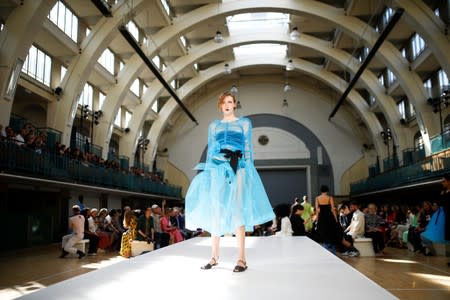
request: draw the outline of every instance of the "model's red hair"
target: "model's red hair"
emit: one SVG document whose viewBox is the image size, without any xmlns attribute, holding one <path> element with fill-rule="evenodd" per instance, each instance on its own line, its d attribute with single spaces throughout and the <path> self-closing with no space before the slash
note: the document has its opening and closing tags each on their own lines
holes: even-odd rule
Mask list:
<svg viewBox="0 0 450 300">
<path fill-rule="evenodd" d="M 225 91 L 219 96 L 217 104 L 218 109 L 221 110 L 221 107 L 225 100 L 225 98 L 229 96 L 233 98 L 233 101 L 235 105 L 236 103 L 236 98 L 234 94 L 228 91 Z"/>
</svg>

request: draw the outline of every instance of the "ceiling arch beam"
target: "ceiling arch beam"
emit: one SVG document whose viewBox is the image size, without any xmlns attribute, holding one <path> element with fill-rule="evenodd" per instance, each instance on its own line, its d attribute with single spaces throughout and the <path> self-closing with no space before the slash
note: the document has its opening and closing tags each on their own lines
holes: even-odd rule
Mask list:
<svg viewBox="0 0 450 300">
<path fill-rule="evenodd" d="M 330 43 L 314 37 L 304 34 L 296 41 L 290 40 L 289 35 L 283 32 L 275 31 L 255 34 L 241 34 L 231 36 L 219 44 L 209 41 L 192 49 L 189 54 L 174 61 L 166 71 L 165 76 L 168 81 L 172 80 L 176 74 L 192 64 L 202 57 L 225 48 L 237 46 L 252 43 L 262 43 L 264 42 L 293 44 L 315 50 L 334 62 L 353 73 L 357 71 L 359 64 L 357 60 L 345 51 L 333 48 Z M 388 95 L 386 95 L 385 91 L 374 74 L 368 70 L 361 76 L 361 82 L 376 98 L 382 111 L 386 117 L 388 124 L 392 130 L 395 142 L 400 149 L 408 148 L 406 127 L 401 126 L 400 121 L 401 116 L 396 107 L 395 101 Z M 146 116 L 151 110 L 151 105 L 163 90 L 162 85 L 156 81 L 149 86 L 148 92 L 142 98 L 142 103 L 143 109 L 136 110 L 129 125 L 130 131 L 123 139 L 120 149 L 126 149 L 124 153 L 130 153 L 128 147 L 131 145 L 135 147 L 138 138 L 138 133 L 142 127 Z M 111 103 L 105 108 L 104 115 L 104 128 L 108 128 L 114 120 L 115 112 L 113 108 L 119 109 L 117 103 Z M 105 145 L 109 143 L 111 136 L 104 135 L 108 132 L 105 130 L 99 130 L 94 143 L 100 143 L 104 137 Z M 104 147 L 104 154 L 107 153 L 107 147 Z M 130 157 L 134 157 L 133 151 Z M 163 116 L 158 116 L 159 120 Z"/>
<path fill-rule="evenodd" d="M 380 136 L 380 132 L 382 128 L 378 120 L 373 113 L 371 113 L 368 104 L 357 92 L 353 91 L 349 95 L 349 102 L 360 114 L 369 131 L 377 152 L 382 156 L 386 151 Z M 300 72 L 305 73 L 317 79 L 320 79 L 337 91 L 342 92 L 345 85 L 343 80 L 338 76 L 325 70 L 321 67 L 307 61 L 300 59 L 293 59 L 294 67 Z M 169 119 L 176 109 L 176 102 L 171 98 L 163 107 L 158 117 L 154 122 L 147 136 L 150 140 L 149 155 L 152 160 L 158 145 L 159 138 Z M 178 90 L 180 98 L 184 100 L 201 87 L 211 81 L 223 75 L 223 64 L 219 64 L 199 73 L 199 75 L 190 80 Z M 282 58 L 277 58 L 264 56 L 240 61 L 227 61 L 232 69 L 237 69 L 261 65 L 272 65 L 284 67 L 286 63 L 286 59 Z"/>
</svg>

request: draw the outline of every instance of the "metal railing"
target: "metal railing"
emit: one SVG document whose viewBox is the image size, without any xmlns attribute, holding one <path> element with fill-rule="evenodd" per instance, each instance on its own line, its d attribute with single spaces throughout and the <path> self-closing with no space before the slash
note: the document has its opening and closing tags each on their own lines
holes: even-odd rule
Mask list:
<svg viewBox="0 0 450 300">
<path fill-rule="evenodd" d="M 38 152 L 33 149 L 17 145 L 13 142 L 0 141 L 0 170 L 12 173 L 27 175 L 35 177 L 94 185 L 104 187 L 123 189 L 136 192 L 147 193 L 179 198 L 181 195 L 181 187 L 153 180 L 146 176 L 138 176 L 128 173 L 128 170 L 120 169 L 113 169 L 95 165 L 52 152 L 48 151 Z M 121 165 L 128 166 L 128 159 L 121 156 Z"/>
</svg>

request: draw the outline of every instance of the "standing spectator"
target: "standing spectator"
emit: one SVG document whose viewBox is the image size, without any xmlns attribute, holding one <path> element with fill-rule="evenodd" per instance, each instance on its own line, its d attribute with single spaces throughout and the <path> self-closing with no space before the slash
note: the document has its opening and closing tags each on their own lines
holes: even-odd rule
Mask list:
<svg viewBox="0 0 450 300">
<path fill-rule="evenodd" d="M 125 211 L 123 224 L 127 229 L 122 235 L 120 252 L 119 254 L 125 258 L 129 258 L 131 255 L 131 248 L 132 242 L 136 237 L 136 233 L 137 225 L 136 218 L 133 211 L 129 210 Z"/>
<path fill-rule="evenodd" d="M 384 221 L 377 213 L 377 206 L 372 203 L 368 205 L 368 212 L 365 216 L 365 236 L 372 239 L 373 248 L 376 255 L 381 255 L 384 248 L 385 247 L 384 242 L 384 237 L 382 231 L 382 226 Z"/>
<path fill-rule="evenodd" d="M 315 200 L 315 210 L 317 214 L 317 230 L 320 240 L 325 248 L 334 254 L 336 253 L 336 244 L 338 243 L 337 218 L 336 213 L 334 209 L 334 198 L 328 195 L 329 190 L 327 186 L 321 186 L 320 190 L 321 194 Z"/>
<path fill-rule="evenodd" d="M 309 232 L 312 230 L 313 224 L 312 217 L 314 214 L 314 210 L 309 200 L 307 195 L 303 196 L 303 202 L 300 204 L 302 205 L 304 209 L 303 212 L 301 216 L 304 221 L 305 221 L 305 225 L 304 226 L 306 231 Z"/>
<path fill-rule="evenodd" d="M 89 220 L 90 214 L 90 208 L 86 208 L 81 211 L 81 215 L 85 218 L 84 227 L 84 239 L 88 239 L 89 241 L 89 246 L 88 255 L 96 255 L 97 253 L 98 246 L 99 242 L 99 238 L 96 233 L 95 230 L 93 231 L 90 230 Z"/>
<path fill-rule="evenodd" d="M 69 228 L 73 233 L 63 236 L 62 241 L 62 253 L 60 258 L 64 258 L 70 253 L 74 255 L 77 254 L 80 259 L 86 255 L 85 253 L 73 247 L 77 243 L 83 239 L 85 218 L 80 214 L 80 208 L 77 204 L 72 207 L 73 216 L 69 217 Z"/>
<path fill-rule="evenodd" d="M 137 230 L 137 234 L 136 238 L 137 240 L 150 242 L 154 240 L 154 225 L 151 208 L 149 206 L 145 211 L 143 215 L 142 214 L 138 220 Z"/>
<path fill-rule="evenodd" d="M 292 212 L 290 217 L 290 221 L 292 228 L 293 233 L 291 234 L 294 236 L 305 236 L 306 234 L 306 223 L 302 217 L 302 216 L 304 212 L 304 208 L 302 205 L 298 204 L 292 207 Z"/>
</svg>

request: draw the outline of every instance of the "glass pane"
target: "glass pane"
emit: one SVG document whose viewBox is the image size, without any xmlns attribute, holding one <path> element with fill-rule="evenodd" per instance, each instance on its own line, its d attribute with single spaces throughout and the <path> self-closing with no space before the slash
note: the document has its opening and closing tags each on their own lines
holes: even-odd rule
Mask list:
<svg viewBox="0 0 450 300">
<path fill-rule="evenodd" d="M 129 127 L 129 124 L 131 120 L 132 116 L 132 114 L 130 112 L 126 111 L 125 116 L 125 127 Z"/>
<path fill-rule="evenodd" d="M 65 17 L 65 6 L 61 3 L 59 3 L 58 8 L 58 21 L 57 25 L 60 29 L 64 31 Z"/>
<path fill-rule="evenodd" d="M 72 26 L 71 37 L 76 43 L 78 39 L 78 18 L 74 15 L 73 14 L 72 21 Z"/>
<path fill-rule="evenodd" d="M 116 116 L 114 123 L 114 125 L 118 126 L 119 128 L 121 125 L 121 115 L 122 111 L 120 107 L 119 109 Z"/>
<path fill-rule="evenodd" d="M 28 73 L 28 56 L 29 56 L 28 54 L 23 65 L 22 71 L 26 73 Z"/>
<path fill-rule="evenodd" d="M 138 97 L 139 97 L 139 79 L 136 79 L 132 84 L 130 88 L 131 91 Z"/>
<path fill-rule="evenodd" d="M 157 100 L 155 100 L 152 105 L 152 107 L 151 107 L 154 112 L 158 112 L 158 104 Z"/>
<path fill-rule="evenodd" d="M 51 76 L 51 66 L 52 64 L 51 59 L 47 54 L 45 57 L 45 62 L 44 79 L 44 84 L 47 84 L 45 85 L 50 86 Z"/>
<path fill-rule="evenodd" d="M 66 9 L 65 24 L 64 28 L 64 32 L 69 36 L 71 36 L 72 20 L 72 12 L 68 9 Z"/>
<path fill-rule="evenodd" d="M 36 71 L 37 50 L 37 48 L 33 46 L 30 48 L 29 55 L 29 59 L 28 74 L 33 77 L 35 77 Z"/>
<path fill-rule="evenodd" d="M 49 18 L 53 23 L 57 24 L 58 10 L 58 6 L 59 2 L 57 2 L 53 7 L 51 11 L 50 10 Z"/>
<path fill-rule="evenodd" d="M 45 56 L 43 52 L 42 51 L 38 51 L 37 62 L 36 79 L 41 82 L 44 82 L 44 72 Z"/>
</svg>

